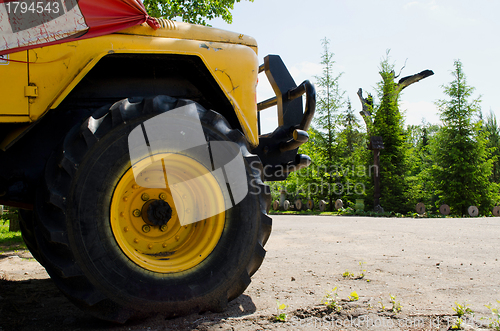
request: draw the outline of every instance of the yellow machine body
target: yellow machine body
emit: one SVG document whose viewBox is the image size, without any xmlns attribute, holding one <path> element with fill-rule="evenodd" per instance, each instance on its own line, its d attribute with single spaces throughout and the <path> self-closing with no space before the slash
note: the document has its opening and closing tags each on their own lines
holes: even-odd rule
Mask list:
<svg viewBox="0 0 500 331">
<path fill-rule="evenodd" d="M 259 67 L 256 42 L 253 38 L 239 34 L 212 28 L 164 20 L 159 20 L 162 27 L 155 31 L 145 24 L 123 30 L 113 34 L 84 40 L 37 48 L 7 55 L 5 60 L 0 59 L 0 88 L 3 96 L 0 114 L 0 123 L 18 123 L 0 140 L 0 148 L 4 150 L 29 128 L 31 124 L 37 121 L 51 109 L 56 109 L 67 96 L 102 58 L 110 54 L 166 54 L 187 55 L 199 57 L 232 106 L 245 136 L 251 146 L 257 146 L 259 142 L 256 97 L 257 78 Z"/>
</svg>

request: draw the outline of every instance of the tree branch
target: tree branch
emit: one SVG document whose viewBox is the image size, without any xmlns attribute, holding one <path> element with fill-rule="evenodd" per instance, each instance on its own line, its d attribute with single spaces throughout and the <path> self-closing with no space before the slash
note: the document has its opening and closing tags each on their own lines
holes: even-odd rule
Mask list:
<svg viewBox="0 0 500 331">
<path fill-rule="evenodd" d="M 372 106 L 373 103 L 374 102 L 367 99 L 363 98 L 363 93 L 362 88 L 359 88 L 357 94 L 361 102 L 362 106 L 362 112 L 367 112 L 365 113 L 369 116 L 371 116 L 371 113 L 369 109 L 370 107 L 368 106 Z"/>
<path fill-rule="evenodd" d="M 427 77 L 434 75 L 434 72 L 431 70 L 425 70 L 421 72 L 420 73 L 409 76 L 408 76 L 401 78 L 397 84 L 397 91 L 398 93 L 402 91 L 402 90 L 410 85 L 419 81 Z"/>
<path fill-rule="evenodd" d="M 402 68 L 401 67 L 399 74 L 393 78 L 397 79 L 399 76 L 400 76 L 403 70 L 406 66 L 406 64 L 408 59 L 406 59 L 404 64 Z"/>
<path fill-rule="evenodd" d="M 362 109 L 360 112 L 360 114 L 365 122 L 367 128 L 367 132 L 369 136 L 370 134 L 370 129 L 372 122 L 371 114 L 370 109 L 372 109 L 373 105 L 373 100 L 370 95 L 369 95 L 367 99 L 363 98 L 363 93 L 362 88 L 359 88 L 357 94 L 360 100 L 362 105 Z"/>
</svg>

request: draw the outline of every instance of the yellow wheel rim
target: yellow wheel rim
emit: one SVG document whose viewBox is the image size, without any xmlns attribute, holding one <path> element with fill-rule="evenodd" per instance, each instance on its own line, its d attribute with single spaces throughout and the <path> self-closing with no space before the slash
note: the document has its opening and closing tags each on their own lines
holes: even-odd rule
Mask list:
<svg viewBox="0 0 500 331">
<path fill-rule="evenodd" d="M 160 273 L 172 273 L 185 271 L 198 265 L 209 256 L 219 241 L 223 231 L 225 222 L 225 206 L 224 195 L 217 180 L 204 165 L 188 156 L 172 153 L 156 154 L 153 159 L 160 160 L 151 164 L 150 157 L 134 165 L 134 170 L 143 169 L 135 181 L 133 168 L 129 168 L 119 181 L 113 193 L 110 214 L 111 229 L 118 246 L 129 259 L 139 266 L 147 270 Z M 165 206 L 165 201 L 171 209 L 171 216 L 166 224 L 157 224 L 148 218 L 148 211 L 155 206 Z M 209 217 L 187 225 L 181 225 L 181 221 L 188 219 L 191 213 L 199 213 L 200 208 L 205 214 L 205 210 L 223 211 L 215 215 L 208 213 Z M 179 183 L 190 183 L 178 189 Z M 168 174 L 168 184 L 165 178 L 167 168 Z M 163 222 L 169 216 L 162 218 Z M 194 178 L 198 180 L 188 181 Z"/>
</svg>

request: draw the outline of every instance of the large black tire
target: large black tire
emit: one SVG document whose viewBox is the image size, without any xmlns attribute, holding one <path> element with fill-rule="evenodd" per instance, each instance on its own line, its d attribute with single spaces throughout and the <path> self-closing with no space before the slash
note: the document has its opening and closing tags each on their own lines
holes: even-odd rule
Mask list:
<svg viewBox="0 0 500 331">
<path fill-rule="evenodd" d="M 131 317 L 154 313 L 176 316 L 196 312 L 223 310 L 229 301 L 241 295 L 250 283 L 250 278 L 260 266 L 265 256 L 264 246 L 271 232 L 271 220 L 267 215 L 271 198 L 268 186 L 262 182 L 262 167 L 258 157 L 249 153 L 247 144 L 241 132 L 231 129 L 227 121 L 219 114 L 195 104 L 206 137 L 210 140 L 232 141 L 238 144 L 244 159 L 249 193 L 240 203 L 225 212 L 224 227 L 220 238 L 212 252 L 200 263 L 190 269 L 175 273 L 160 273 L 142 268 L 130 260 L 119 247 L 110 224 L 110 208 L 113 192 L 122 175 L 131 167 L 127 141 L 129 133 L 140 124 L 152 117 L 194 102 L 174 99 L 164 95 L 148 99 L 126 99 L 116 103 L 109 109 L 101 109 L 79 126 L 70 131 L 60 149 L 53 154 L 46 167 L 44 183 L 37 197 L 35 232 L 38 249 L 44 265 L 51 277 L 62 292 L 81 309 L 101 319 L 123 323 Z"/>
<path fill-rule="evenodd" d="M 34 230 L 34 215 L 33 211 L 24 209 L 19 209 L 19 223 L 23 240 L 29 250 L 33 256 L 39 263 L 43 264 L 36 241 Z"/>
</svg>

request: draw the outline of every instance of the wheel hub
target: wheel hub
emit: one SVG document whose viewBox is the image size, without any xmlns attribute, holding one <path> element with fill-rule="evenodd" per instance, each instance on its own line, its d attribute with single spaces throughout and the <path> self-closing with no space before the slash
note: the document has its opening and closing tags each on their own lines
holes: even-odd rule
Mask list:
<svg viewBox="0 0 500 331">
<path fill-rule="evenodd" d="M 201 208 L 205 209 L 215 206 L 220 210 L 225 206 L 225 200 L 216 177 L 206 175 L 209 170 L 203 164 L 188 156 L 170 153 L 164 153 L 154 156 L 163 161 L 151 164 L 149 157 L 141 161 L 149 167 L 141 172 L 144 183 L 148 183 L 149 188 L 137 185 L 132 168 L 128 169 L 119 180 L 114 190 L 110 210 L 111 231 L 122 252 L 134 263 L 147 270 L 164 274 L 181 272 L 195 267 L 208 257 L 217 244 L 224 230 L 225 212 L 203 219 L 198 222 L 184 225 L 179 221 Z M 172 183 L 188 183 L 191 178 L 204 178 L 195 182 L 182 191 L 175 184 L 169 186 L 165 181 L 164 169 L 168 169 L 169 178 Z M 206 205 L 199 205 L 197 198 L 201 194 L 206 194 L 211 198 Z M 138 167 L 143 167 L 140 162 Z"/>
<path fill-rule="evenodd" d="M 142 213 L 144 221 L 149 225 L 158 226 L 166 225 L 172 217 L 172 209 L 169 204 L 169 203 L 163 200 L 150 200 L 144 204 Z"/>
</svg>

